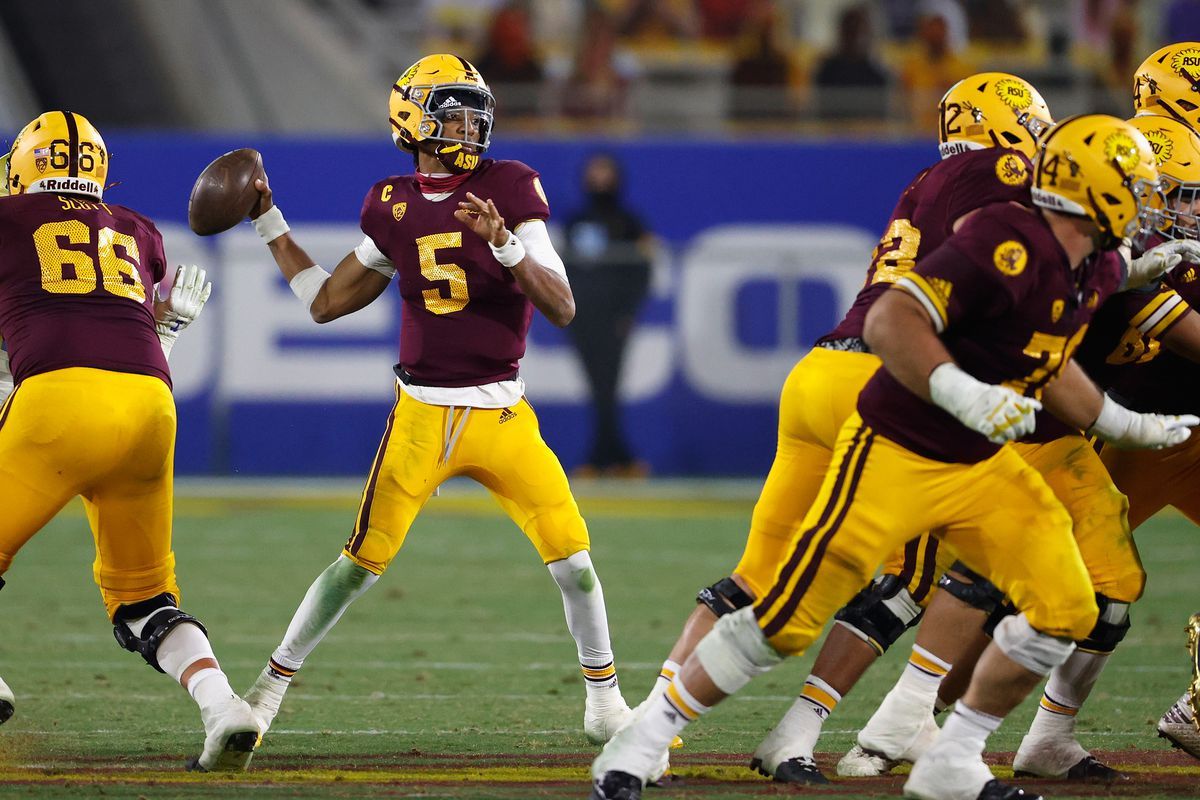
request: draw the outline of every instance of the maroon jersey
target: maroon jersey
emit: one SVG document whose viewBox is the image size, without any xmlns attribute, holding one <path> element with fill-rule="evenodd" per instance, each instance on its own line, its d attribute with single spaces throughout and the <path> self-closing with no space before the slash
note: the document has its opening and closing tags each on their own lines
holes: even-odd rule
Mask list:
<svg viewBox="0 0 1200 800">
<path fill-rule="evenodd" d="M 887 230 L 873 254 L 864 285 L 843 320 L 818 342 L 861 337 L 867 312 L 876 299 L 926 255 L 934 251 L 952 234 L 955 221 L 969 213 L 992 203 L 1013 201 L 1029 205 L 1030 165 L 1024 154 L 1014 150 L 995 148 L 962 152 L 945 159 L 919 173 L 904 191 L 891 216 Z"/>
<path fill-rule="evenodd" d="M 424 198 L 415 176 L 393 176 L 375 184 L 366 197 L 361 214 L 361 229 L 396 266 L 402 305 L 399 363 L 417 383 L 434 386 L 459 387 L 481 385 L 513 377 L 523 356 L 533 308 L 510 271 L 494 258 L 487 243 L 453 216 L 467 192 L 494 202 L 510 231 L 523 221 L 549 218 L 549 209 L 536 172 L 521 162 L 485 160 L 448 198 L 435 202 Z"/>
<path fill-rule="evenodd" d="M 1115 253 L 1096 253 L 1073 271 L 1065 253 L 1038 212 L 1006 203 L 984 208 L 898 282 L 896 288 L 910 292 L 929 312 L 948 350 L 962 369 L 983 382 L 1004 385 L 1030 397 L 1039 397 L 1044 386 L 1057 375 L 1085 333 L 1096 307 L 1120 287 L 1126 273 L 1123 259 Z M 945 411 L 910 392 L 883 367 L 870 380 L 859 397 L 858 410 L 866 422 L 881 433 L 921 456 L 947 462 L 972 463 L 991 457 L 1000 447 L 968 428 Z"/>
<path fill-rule="evenodd" d="M 73 196 L 36 193 L 16 195 L 0 200 L 0 332 L 11 357 L 11 369 L 17 384 L 29 376 L 70 367 L 85 367 L 156 376 L 170 384 L 169 370 L 156 332 L 153 309 L 154 287 L 165 274 L 165 259 L 161 236 L 151 221 L 128 208 Z"/>
<path fill-rule="evenodd" d="M 1125 405 L 1137 411 L 1180 414 L 1200 412 L 1200 365 L 1163 348 L 1160 338 L 1189 312 L 1200 306 L 1200 270 L 1195 265 L 1183 263 L 1167 274 L 1164 284 L 1153 290 L 1121 293 L 1105 306 L 1097 316 L 1096 326 L 1105 318 L 1106 335 L 1093 337 L 1090 333 L 1080 351 L 1080 362 L 1091 376 Z"/>
</svg>

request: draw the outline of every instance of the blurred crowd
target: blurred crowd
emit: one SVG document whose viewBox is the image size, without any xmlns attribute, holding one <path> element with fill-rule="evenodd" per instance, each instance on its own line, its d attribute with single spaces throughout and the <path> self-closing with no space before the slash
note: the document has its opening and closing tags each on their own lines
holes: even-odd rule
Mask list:
<svg viewBox="0 0 1200 800">
<path fill-rule="evenodd" d="M 495 89 L 506 125 L 617 130 L 702 130 L 763 124 L 783 130 L 850 122 L 869 131 L 930 130 L 938 98 L 956 80 L 977 70 L 996 69 L 1021 74 L 1040 88 L 1058 117 L 1085 110 L 1122 113 L 1127 108 L 1133 69 L 1145 55 L 1165 42 L 1200 38 L 1200 0 L 606 0 L 425 0 L 421 13 L 424 51 L 447 50 L 471 58 Z M 381 11 L 402 0 L 360 0 Z"/>
</svg>

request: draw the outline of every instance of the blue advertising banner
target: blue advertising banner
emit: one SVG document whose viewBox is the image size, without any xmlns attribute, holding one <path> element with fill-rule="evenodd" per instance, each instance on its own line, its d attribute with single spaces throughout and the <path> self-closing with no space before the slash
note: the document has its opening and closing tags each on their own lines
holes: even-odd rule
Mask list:
<svg viewBox="0 0 1200 800">
<path fill-rule="evenodd" d="M 579 178 L 584 160 L 597 150 L 613 154 L 625 168 L 627 201 L 662 241 L 649 299 L 640 316 L 621 377 L 629 443 L 658 475 L 748 475 L 765 473 L 774 453 L 777 394 L 789 369 L 819 335 L 836 323 L 861 284 L 866 263 L 899 193 L 915 173 L 938 157 L 933 143 L 817 142 L 633 139 L 629 140 L 498 140 L 488 155 L 525 161 L 539 171 L 555 217 L 562 220 L 583 201 Z M 391 292 L 363 311 L 322 327 L 312 322 L 278 274 L 268 253 L 248 224 L 203 240 L 186 228 L 187 199 L 193 180 L 213 157 L 246 145 L 262 151 L 273 189 L 298 239 L 318 262 L 330 268 L 361 240 L 357 216 L 366 190 L 383 176 L 411 172 L 411 162 L 382 136 L 377 139 L 315 139 L 126 134 L 109 136 L 114 186 L 105 199 L 133 207 L 159 222 L 171 261 L 209 266 L 217 286 L 204 318 L 182 337 L 171 358 L 180 413 L 178 467 L 182 474 L 326 475 L 364 473 L 374 454 L 394 392 L 398 302 Z M 545 437 L 569 469 L 585 458 L 592 424 L 583 372 L 565 334 L 537 316 L 522 370 Z"/>
</svg>

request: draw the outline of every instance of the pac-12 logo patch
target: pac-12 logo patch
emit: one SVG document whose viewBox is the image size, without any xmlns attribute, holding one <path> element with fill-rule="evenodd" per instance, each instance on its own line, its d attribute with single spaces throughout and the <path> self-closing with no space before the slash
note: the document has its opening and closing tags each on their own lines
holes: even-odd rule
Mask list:
<svg viewBox="0 0 1200 800">
<path fill-rule="evenodd" d="M 1001 156 L 996 163 L 996 175 L 1003 184 L 1010 186 L 1018 186 L 1023 184 L 1028 180 L 1029 174 L 1024 162 L 1015 154 L 1009 153 Z"/>
<path fill-rule="evenodd" d="M 1014 240 L 1008 240 L 997 246 L 993 255 L 993 261 L 998 270 L 1007 275 L 1014 276 L 1021 274 L 1027 265 L 1028 255 L 1026 249 L 1021 243 Z"/>
<path fill-rule="evenodd" d="M 405 214 L 407 207 L 407 202 L 398 202 L 392 205 L 392 214 L 395 221 L 399 222 Z"/>
</svg>

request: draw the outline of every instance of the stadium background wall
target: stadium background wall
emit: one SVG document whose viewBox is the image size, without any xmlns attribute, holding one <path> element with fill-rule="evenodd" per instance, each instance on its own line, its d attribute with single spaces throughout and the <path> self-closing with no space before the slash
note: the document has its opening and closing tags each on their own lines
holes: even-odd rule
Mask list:
<svg viewBox="0 0 1200 800">
<path fill-rule="evenodd" d="M 522 160 L 539 170 L 554 213 L 561 222 L 579 202 L 579 165 L 595 150 L 613 151 L 626 167 L 628 199 L 665 243 L 656 269 L 652 299 L 644 309 L 624 373 L 627 427 L 639 454 L 659 475 L 763 475 L 773 456 L 778 392 L 791 365 L 815 339 L 835 323 L 861 284 L 863 270 L 898 194 L 915 173 L 938 157 L 931 142 L 752 142 L 661 139 L 542 141 L 497 139 L 488 155 Z M 216 155 L 243 145 L 260 148 L 280 205 L 312 256 L 329 268 L 360 240 L 356 217 L 366 190 L 381 177 L 409 171 L 405 157 L 377 138 L 291 138 L 116 134 L 109 137 L 114 185 L 105 198 L 151 215 L 163 231 L 171 263 L 198 262 L 211 268 L 218 282 L 204 320 L 179 341 L 173 360 L 180 419 L 177 467 L 184 474 L 359 475 L 369 467 L 392 397 L 390 366 L 395 359 L 398 303 L 392 293 L 360 313 L 320 328 L 312 323 L 288 290 L 249 224 L 211 239 L 199 239 L 185 228 L 187 198 L 193 178 Z M 564 334 L 536 315 L 523 371 L 546 438 L 568 468 L 582 460 L 590 423 L 581 371 Z"/>
</svg>

